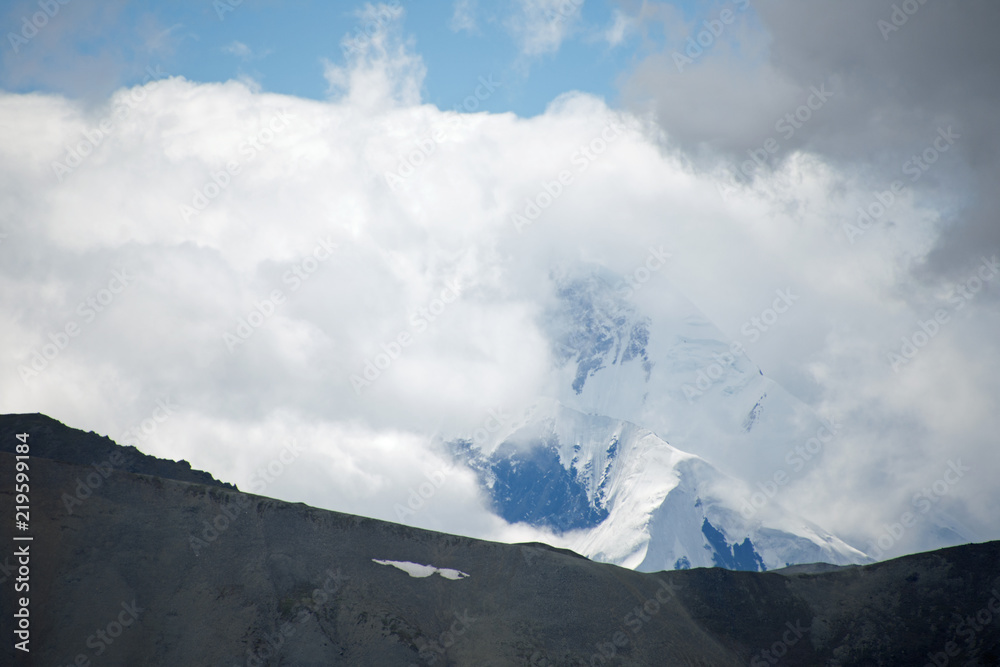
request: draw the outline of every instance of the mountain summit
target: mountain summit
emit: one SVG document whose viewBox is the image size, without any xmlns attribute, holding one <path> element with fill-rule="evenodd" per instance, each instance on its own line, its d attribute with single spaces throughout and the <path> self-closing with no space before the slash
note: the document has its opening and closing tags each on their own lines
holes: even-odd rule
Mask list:
<svg viewBox="0 0 1000 667">
<path fill-rule="evenodd" d="M 705 566 L 761 571 L 799 563 L 824 562 L 840 565 L 869 562 L 870 558 L 824 530 L 774 504 L 750 520 L 742 516 L 735 498 L 751 495 L 745 484 L 723 473 L 698 456 L 678 450 L 648 430 L 622 420 L 582 413 L 548 399 L 539 401 L 522 421 L 491 450 L 475 449 L 469 441 L 453 442 L 454 451 L 476 471 L 495 511 L 508 522 L 522 522 L 563 533 L 568 547 L 589 558 L 647 572 Z"/>
<path fill-rule="evenodd" d="M 644 571 L 710 566 L 759 571 L 815 561 L 843 564 L 870 562 L 870 558 L 833 535 L 770 501 L 765 508 L 747 505 L 754 492 L 749 484 L 714 466 L 715 459 L 739 464 L 741 459 L 767 457 L 807 440 L 825 427 L 822 421 L 754 366 L 740 346 L 726 343 L 722 334 L 691 303 L 669 288 L 657 291 L 669 316 L 656 319 L 642 313 L 629 297 L 633 288 L 598 269 L 578 274 L 553 275 L 555 300 L 542 318 L 542 328 L 551 340 L 555 395 L 540 399 L 516 422 L 490 442 L 452 441 L 452 450 L 476 472 L 495 512 L 509 522 L 522 522 L 562 533 L 569 547 L 590 558 Z"/>
</svg>

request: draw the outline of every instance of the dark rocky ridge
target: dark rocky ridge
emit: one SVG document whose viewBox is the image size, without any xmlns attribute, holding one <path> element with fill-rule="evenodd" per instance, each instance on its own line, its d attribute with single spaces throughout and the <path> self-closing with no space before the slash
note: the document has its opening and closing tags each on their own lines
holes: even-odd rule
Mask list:
<svg viewBox="0 0 1000 667">
<path fill-rule="evenodd" d="M 80 654 L 93 665 L 349 665 L 398 666 L 421 665 L 771 665 L 762 651 L 776 649 L 779 665 L 925 665 L 930 654 L 953 665 L 1000 665 L 1000 542 L 962 546 L 866 566 L 814 572 L 794 569 L 780 573 L 734 572 L 715 568 L 643 574 L 539 546 L 502 544 L 460 537 L 238 493 L 235 489 L 144 473 L 143 466 L 172 470 L 151 457 L 134 459 L 134 471 L 115 470 L 70 514 L 61 499 L 116 446 L 100 436 L 74 431 L 38 415 L 0 417 L 1 449 L 8 451 L 15 432 L 28 432 L 41 457 L 31 459 L 32 552 L 31 569 L 32 663 L 13 653 L 10 622 L 14 606 L 10 579 L 4 583 L 1 614 L 4 664 L 71 665 Z M 466 579 L 417 578 L 371 559 L 409 561 L 468 572 Z M 0 453 L 0 497 L 12 508 L 13 455 Z M 138 620 L 122 630 L 116 623 L 135 600 Z M 978 614 L 991 619 L 974 631 L 962 618 Z M 11 546 L 11 521 L 3 521 L 0 541 Z M 106 644 L 96 632 L 122 631 Z M 217 523 L 217 534 L 205 533 L 206 524 Z M 71 462 L 60 460 L 64 441 Z M 0 562 L 14 550 L 5 545 Z M 313 593 L 325 584 L 331 593 Z"/>
<path fill-rule="evenodd" d="M 14 453 L 14 448 L 17 443 L 14 437 L 15 433 L 26 432 L 31 434 L 31 456 L 88 466 L 107 462 L 115 452 L 119 452 L 125 462 L 114 467 L 129 472 L 146 474 L 174 480 L 222 487 L 237 490 L 237 486 L 216 480 L 210 473 L 192 469 L 187 461 L 176 461 L 154 457 L 143 453 L 133 446 L 120 446 L 108 437 L 72 428 L 42 413 L 0 415 L 0 452 Z"/>
</svg>

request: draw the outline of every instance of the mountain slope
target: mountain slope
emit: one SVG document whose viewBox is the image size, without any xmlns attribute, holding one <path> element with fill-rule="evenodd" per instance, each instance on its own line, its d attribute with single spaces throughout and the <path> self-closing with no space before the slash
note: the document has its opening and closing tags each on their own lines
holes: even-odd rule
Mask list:
<svg viewBox="0 0 1000 667">
<path fill-rule="evenodd" d="M 729 474 L 741 474 L 747 470 L 774 470 L 787 465 L 784 458 L 789 448 L 812 438 L 825 423 L 811 409 L 763 374 L 747 355 L 742 341 L 730 341 L 698 308 L 669 285 L 665 278 L 658 278 L 655 316 L 642 312 L 627 288 L 619 286 L 616 277 L 600 267 L 587 267 L 553 277 L 555 298 L 541 318 L 541 327 L 550 341 L 554 363 L 550 397 L 582 413 L 603 415 L 643 426 L 682 450 L 701 456 Z"/>
<path fill-rule="evenodd" d="M 476 472 L 495 512 L 509 522 L 522 522 L 565 534 L 565 543 L 588 557 L 645 571 L 716 565 L 733 569 L 761 570 L 821 560 L 836 564 L 871 562 L 869 557 L 774 502 L 747 508 L 756 490 L 735 476 L 750 471 L 783 471 L 792 447 L 830 441 L 837 432 L 753 365 L 740 344 L 730 343 L 689 301 L 665 284 L 657 285 L 657 316 L 645 315 L 633 300 L 633 290 L 600 267 L 584 266 L 552 274 L 553 297 L 540 319 L 540 327 L 551 343 L 551 392 L 488 441 L 453 440 L 452 451 Z M 784 293 L 785 311 L 794 304 L 794 295 Z"/>
<path fill-rule="evenodd" d="M 714 565 L 734 569 L 762 571 L 791 564 L 823 561 L 835 564 L 870 562 L 865 555 L 816 526 L 788 512 L 775 503 L 752 519 L 744 518 L 735 499 L 749 494 L 742 483 L 722 473 L 699 457 L 678 450 L 649 431 L 625 421 L 580 413 L 549 399 L 540 401 L 491 449 L 476 451 L 468 441 L 452 443 L 457 454 L 476 470 L 496 512 L 510 522 L 520 521 L 566 533 L 566 545 L 587 557 L 647 572 Z"/>
<path fill-rule="evenodd" d="M 505 665 L 756 665 L 760 664 L 803 665 L 919 665 L 957 655 L 962 664 L 996 665 L 1000 654 L 1000 543 L 958 547 L 867 566 L 812 572 L 754 573 L 711 569 L 645 574 L 530 545 L 506 545 L 464 538 L 242 494 L 233 490 L 114 469 L 88 499 L 68 514 L 60 499 L 91 466 L 58 461 L 64 429 L 30 431 L 21 415 L 0 416 L 0 432 L 30 432 L 30 442 L 50 457 L 31 459 L 31 664 L 324 666 Z M 107 452 L 101 437 L 74 431 L 76 453 Z M 14 599 L 0 596 L 0 629 L 10 638 Z M 0 476 L 13 478 L 11 443 L 0 446 Z M 30 664 L 7 640 L 0 651 L 8 665 Z M 9 484 L 0 488 L 6 507 L 14 504 Z M 10 522 L 4 522 L 0 538 L 10 545 Z"/>
</svg>

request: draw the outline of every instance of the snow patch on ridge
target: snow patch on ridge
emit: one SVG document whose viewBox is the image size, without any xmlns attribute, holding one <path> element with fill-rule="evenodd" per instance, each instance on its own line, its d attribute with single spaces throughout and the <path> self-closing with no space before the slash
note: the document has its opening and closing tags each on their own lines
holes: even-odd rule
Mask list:
<svg viewBox="0 0 1000 667">
<path fill-rule="evenodd" d="M 417 578 L 423 578 L 428 577 L 436 573 L 447 579 L 453 580 L 457 580 L 471 576 L 468 574 L 455 569 L 445 568 L 438 568 L 431 565 L 424 565 L 406 561 L 396 561 L 372 559 L 373 562 L 382 565 L 391 565 L 407 573 L 412 577 Z"/>
</svg>

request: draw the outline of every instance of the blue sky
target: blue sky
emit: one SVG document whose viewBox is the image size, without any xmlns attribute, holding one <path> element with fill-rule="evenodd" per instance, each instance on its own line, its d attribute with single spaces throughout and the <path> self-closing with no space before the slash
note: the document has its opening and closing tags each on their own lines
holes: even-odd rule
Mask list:
<svg viewBox="0 0 1000 667">
<path fill-rule="evenodd" d="M 15 92 L 48 91 L 79 95 L 81 80 L 93 79 L 99 89 L 141 82 L 145 66 L 159 67 L 163 72 L 203 83 L 250 77 L 266 91 L 317 99 L 328 97 L 328 84 L 323 77 L 323 61 L 344 64 L 343 38 L 366 28 L 356 14 L 361 3 L 304 1 L 282 2 L 248 0 L 238 3 L 187 0 L 174 3 L 106 3 L 100 10 L 71 3 L 61 7 L 41 33 L 59 31 L 62 42 L 58 58 L 33 38 L 13 55 L 10 37 L 5 40 L 3 87 Z M 566 0 L 565 36 L 555 49 L 527 54 L 516 3 L 483 0 L 469 3 L 466 11 L 453 2 L 437 1 L 419 3 L 400 0 L 396 5 L 406 10 L 402 28 L 427 67 L 422 99 L 445 109 L 462 104 L 483 75 L 503 82 L 499 93 L 482 102 L 480 109 L 493 112 L 512 111 L 525 117 L 540 114 L 551 100 L 568 89 L 590 92 L 614 104 L 619 98 L 617 82 L 642 55 L 663 46 L 663 30 L 647 24 L 643 36 L 629 29 L 615 45 L 605 37 L 621 11 L 613 3 L 592 1 L 579 5 Z M 40 11 L 37 2 L 15 2 L 2 14 L 6 34 L 19 32 L 24 19 Z M 712 5 L 691 3 L 675 5 L 692 21 L 713 11 Z M 54 68 L 80 71 L 74 82 L 51 76 Z"/>
</svg>

